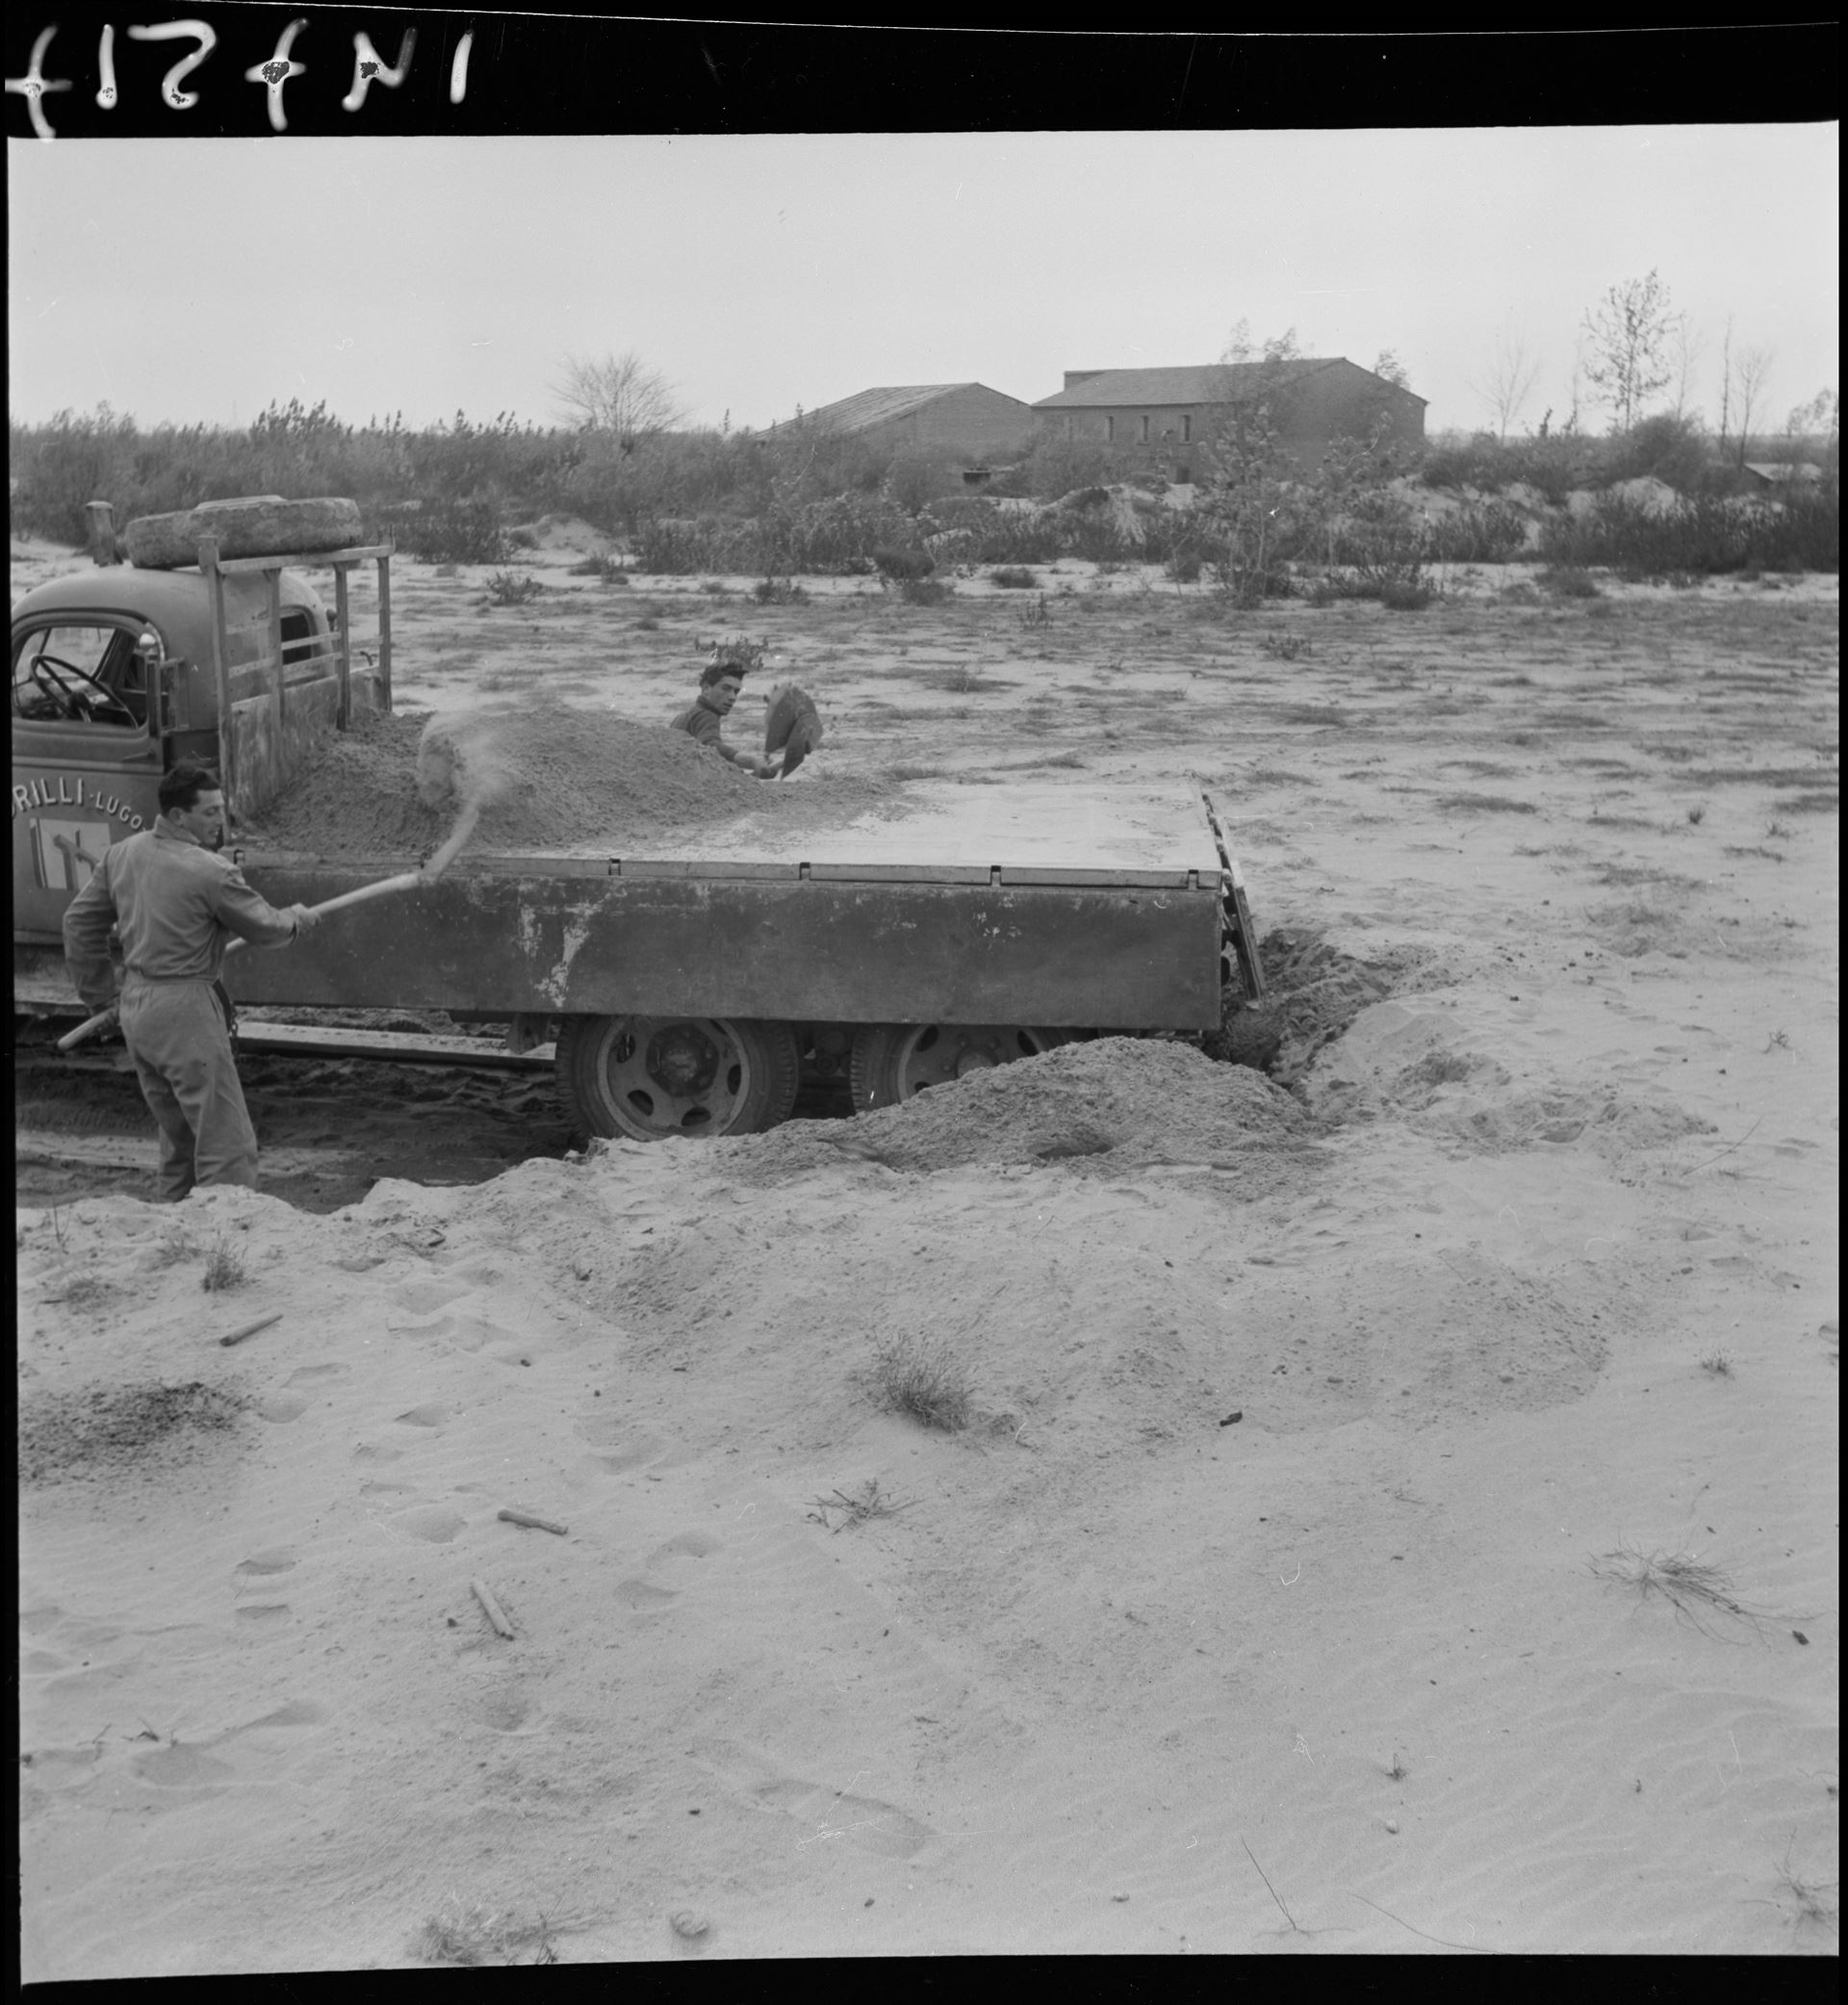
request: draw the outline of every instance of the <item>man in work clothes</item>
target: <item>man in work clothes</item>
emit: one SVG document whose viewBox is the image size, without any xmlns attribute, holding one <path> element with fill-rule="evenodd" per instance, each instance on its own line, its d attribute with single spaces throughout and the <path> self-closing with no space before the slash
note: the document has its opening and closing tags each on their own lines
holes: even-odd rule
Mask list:
<svg viewBox="0 0 1848 2005">
<path fill-rule="evenodd" d="M 178 1202 L 198 1183 L 256 1186 L 258 1150 L 230 1043 L 228 1002 L 218 983 L 226 944 L 233 936 L 258 946 L 284 946 L 317 922 L 317 913 L 299 905 L 278 912 L 251 888 L 234 862 L 217 853 L 224 828 L 224 799 L 216 774 L 184 763 L 163 778 L 159 790 L 160 812 L 153 828 L 112 846 L 66 911 L 63 926 L 66 962 L 81 998 L 94 1012 L 116 1006 L 124 1039 L 160 1134 L 159 1196 Z M 126 975 L 116 998 L 108 942 L 112 928 L 119 933 Z"/>
<path fill-rule="evenodd" d="M 721 734 L 722 720 L 730 713 L 741 693 L 743 671 L 721 655 L 703 669 L 699 698 L 674 719 L 671 728 L 682 731 L 731 762 L 761 779 L 776 776 L 777 763 L 726 744 Z"/>
</svg>

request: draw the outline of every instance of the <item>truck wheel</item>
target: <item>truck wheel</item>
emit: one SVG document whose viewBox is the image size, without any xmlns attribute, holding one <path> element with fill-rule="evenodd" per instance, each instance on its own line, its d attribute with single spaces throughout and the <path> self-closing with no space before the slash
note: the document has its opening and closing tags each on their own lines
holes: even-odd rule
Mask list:
<svg viewBox="0 0 1848 2005">
<path fill-rule="evenodd" d="M 1007 1026 L 936 1025 L 865 1026 L 856 1036 L 849 1065 L 854 1111 L 863 1113 L 913 1097 L 918 1092 L 967 1074 L 1044 1052 L 1073 1040 L 1074 1031 Z"/>
<path fill-rule="evenodd" d="M 759 1132 L 788 1118 L 799 1083 L 799 1056 L 794 1028 L 779 1021 L 629 1016 L 574 1016 L 566 1018 L 557 1042 L 555 1067 L 566 1113 L 582 1135 L 650 1140 Z"/>
</svg>

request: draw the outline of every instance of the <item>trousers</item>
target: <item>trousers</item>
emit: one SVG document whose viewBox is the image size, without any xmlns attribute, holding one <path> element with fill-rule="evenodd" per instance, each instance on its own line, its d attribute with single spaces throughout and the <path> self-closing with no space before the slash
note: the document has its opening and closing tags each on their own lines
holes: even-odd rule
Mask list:
<svg viewBox="0 0 1848 2005">
<path fill-rule="evenodd" d="M 159 1196 L 166 1201 L 180 1201 L 198 1184 L 257 1185 L 258 1147 L 237 1070 L 225 1012 L 212 984 L 204 981 L 142 982 L 130 975 L 120 994 L 120 1025 L 142 1092 L 160 1132 Z"/>
</svg>

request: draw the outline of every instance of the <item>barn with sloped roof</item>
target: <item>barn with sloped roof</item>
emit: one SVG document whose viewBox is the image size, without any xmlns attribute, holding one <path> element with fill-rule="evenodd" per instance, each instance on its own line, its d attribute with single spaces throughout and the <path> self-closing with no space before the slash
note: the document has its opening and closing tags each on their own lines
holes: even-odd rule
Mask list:
<svg viewBox="0 0 1848 2005">
<path fill-rule="evenodd" d="M 1212 436 L 1214 424 L 1231 406 L 1260 394 L 1270 393 L 1279 449 L 1302 464 L 1314 463 L 1339 438 L 1367 438 L 1383 423 L 1383 442 L 1414 450 L 1424 445 L 1426 400 L 1344 357 L 1107 371 L 1066 371 L 1063 390 L 1034 403 L 1036 418 L 1053 436 L 1158 452 L 1180 463 Z"/>
<path fill-rule="evenodd" d="M 891 450 L 912 447 L 971 458 L 1004 456 L 1025 449 L 1034 435 L 1036 423 L 1032 405 L 975 381 L 959 384 L 872 388 L 807 413 L 803 423 L 838 435 L 864 437 Z"/>
</svg>

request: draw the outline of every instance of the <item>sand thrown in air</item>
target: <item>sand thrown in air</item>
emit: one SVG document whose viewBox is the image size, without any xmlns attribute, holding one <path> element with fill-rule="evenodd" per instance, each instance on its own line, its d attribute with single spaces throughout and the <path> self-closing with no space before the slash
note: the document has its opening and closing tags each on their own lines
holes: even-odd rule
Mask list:
<svg viewBox="0 0 1848 2005">
<path fill-rule="evenodd" d="M 452 832 L 459 810 L 481 809 L 471 848 L 485 853 L 569 853 L 606 845 L 634 848 L 756 816 L 780 824 L 826 825 L 899 805 L 889 785 L 855 776 L 804 779 L 800 786 L 755 780 L 680 733 L 605 710 L 526 701 L 435 714 L 372 716 L 321 742 L 297 784 L 238 833 L 247 842 L 332 857 L 395 857 L 429 854 Z"/>
</svg>

